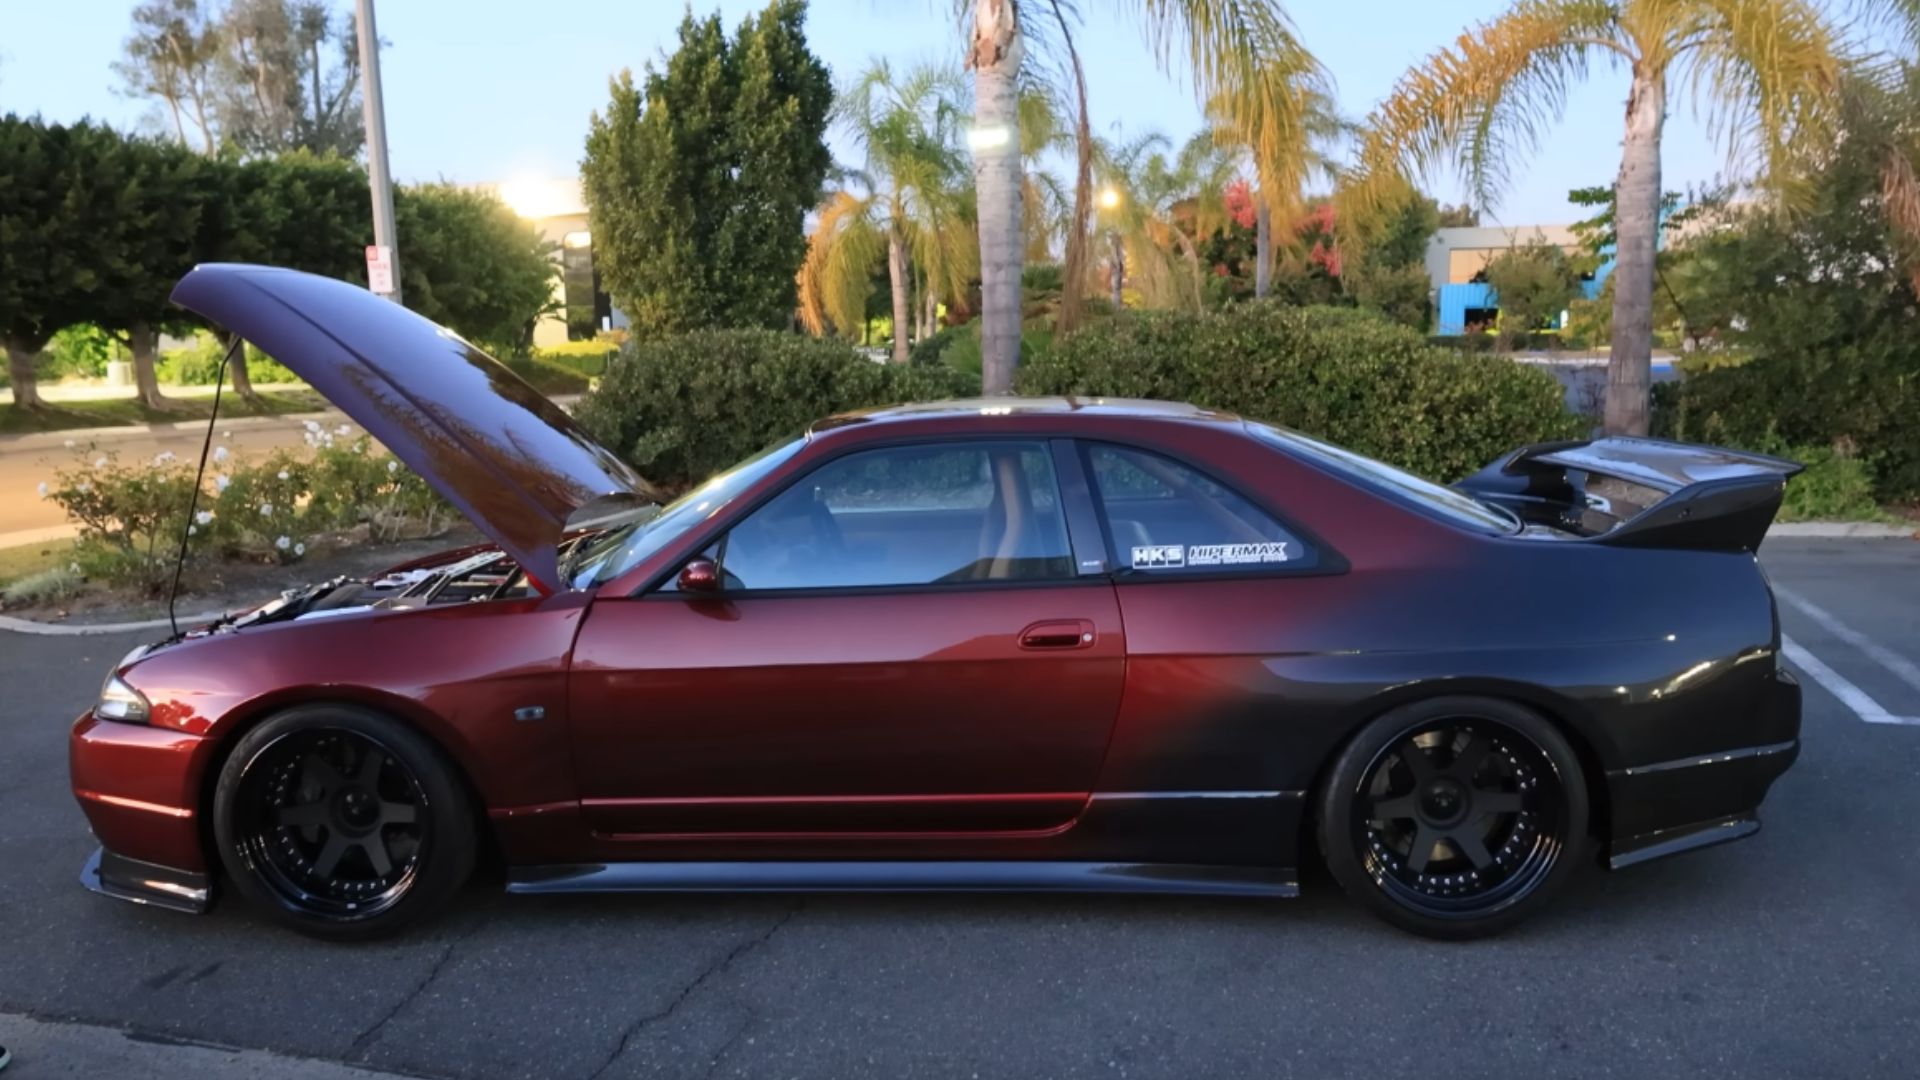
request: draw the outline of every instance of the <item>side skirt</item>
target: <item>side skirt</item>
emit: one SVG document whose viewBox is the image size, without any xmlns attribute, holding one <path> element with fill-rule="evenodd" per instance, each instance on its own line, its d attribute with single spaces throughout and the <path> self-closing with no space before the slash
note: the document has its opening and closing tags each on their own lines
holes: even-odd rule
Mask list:
<svg viewBox="0 0 1920 1080">
<path fill-rule="evenodd" d="M 524 894 L 598 892 L 936 892 L 940 891 L 1141 893 L 1265 897 L 1297 897 L 1298 884 L 1292 870 L 1260 867 L 1100 862 L 1018 861 L 884 861 L 732 862 L 678 861 L 560 865 L 516 868 L 509 877 L 508 892 Z"/>
</svg>

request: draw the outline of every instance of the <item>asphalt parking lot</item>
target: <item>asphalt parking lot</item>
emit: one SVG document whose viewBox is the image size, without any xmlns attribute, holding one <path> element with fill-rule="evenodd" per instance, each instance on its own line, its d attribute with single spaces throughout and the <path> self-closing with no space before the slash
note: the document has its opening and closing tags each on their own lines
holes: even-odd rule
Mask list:
<svg viewBox="0 0 1920 1080">
<path fill-rule="evenodd" d="M 158 1076 L 193 1070 L 184 1042 L 286 1054 L 226 1056 L 255 1077 L 347 1075 L 328 1063 L 430 1077 L 911 1077 L 1761 1076 L 1913 1078 L 1920 1055 L 1920 542 L 1770 540 L 1765 556 L 1807 691 L 1801 762 L 1775 787 L 1755 839 L 1615 874 L 1587 871 L 1547 916 L 1495 941 L 1446 946 L 1397 933 L 1348 905 L 1324 876 L 1308 876 L 1302 900 L 1277 902 L 1079 897 L 904 896 L 511 898 L 476 887 L 452 916 L 400 941 L 368 947 L 321 946 L 279 930 L 232 903 L 200 919 L 147 910 L 83 893 L 76 876 L 93 843 L 66 787 L 64 740 L 69 720 L 90 702 L 104 667 L 148 634 L 77 638 L 0 637 L 0 1042 L 14 1046 L 19 1080 L 86 1073 L 67 1046 L 114 1043 Z"/>
</svg>

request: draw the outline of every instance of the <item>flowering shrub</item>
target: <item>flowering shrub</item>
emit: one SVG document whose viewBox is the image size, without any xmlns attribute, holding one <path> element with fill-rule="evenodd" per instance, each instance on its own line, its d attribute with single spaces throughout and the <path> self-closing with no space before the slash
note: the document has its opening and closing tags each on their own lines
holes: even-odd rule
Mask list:
<svg viewBox="0 0 1920 1080">
<path fill-rule="evenodd" d="M 61 505 L 80 531 L 74 559 L 86 577 L 157 593 L 170 581 L 182 527 L 189 531 L 189 559 L 223 558 L 286 564 L 300 560 L 317 546 L 361 538 L 383 542 L 438 533 L 448 522 L 448 509 L 428 485 L 370 439 L 347 425 L 329 428 L 309 421 L 305 440 L 309 451 L 277 450 L 254 462 L 221 443 L 210 454 L 197 508 L 190 523 L 186 518 L 193 489 L 194 463 L 167 452 L 141 462 L 126 462 L 114 451 L 78 448 L 76 465 L 58 472 L 53 482 L 39 484 L 40 495 Z"/>
</svg>

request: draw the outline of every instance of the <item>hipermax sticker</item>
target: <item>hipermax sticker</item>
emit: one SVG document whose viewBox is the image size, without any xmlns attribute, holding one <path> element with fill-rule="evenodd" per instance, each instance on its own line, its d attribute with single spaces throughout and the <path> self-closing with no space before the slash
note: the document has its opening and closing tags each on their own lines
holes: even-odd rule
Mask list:
<svg viewBox="0 0 1920 1080">
<path fill-rule="evenodd" d="M 1185 554 L 1185 565 L 1198 566 L 1241 565 L 1285 562 L 1290 560 L 1287 542 L 1265 542 L 1263 543 L 1215 545 L 1197 545 L 1187 548 Z"/>
<path fill-rule="evenodd" d="M 1131 567 L 1138 569 L 1165 568 L 1181 567 L 1186 565 L 1186 548 L 1182 545 L 1146 545 L 1131 548 Z"/>
</svg>

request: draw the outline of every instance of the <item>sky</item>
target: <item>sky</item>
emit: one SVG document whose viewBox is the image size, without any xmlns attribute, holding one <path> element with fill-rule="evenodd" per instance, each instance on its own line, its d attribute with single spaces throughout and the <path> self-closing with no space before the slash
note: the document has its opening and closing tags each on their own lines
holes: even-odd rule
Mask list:
<svg viewBox="0 0 1920 1080">
<path fill-rule="evenodd" d="M 466 183 L 575 175 L 590 114 L 606 104 L 608 78 L 623 68 L 641 69 L 671 45 L 686 4 L 677 0 L 377 0 L 392 171 L 402 183 L 442 179 Z M 117 95 L 111 67 L 127 34 L 132 0 L 0 0 L 0 109 L 64 122 L 90 116 L 127 129 L 156 122 L 151 106 Z M 1335 76 L 1343 111 L 1363 118 L 1410 65 L 1508 5 L 1506 0 L 1293 0 L 1285 5 L 1303 39 Z M 1513 184 L 1483 220 L 1493 225 L 1558 224 L 1586 216 L 1565 201 L 1568 189 L 1611 184 L 1617 169 L 1626 73 L 1597 66 L 1590 80 L 1571 95 L 1565 117 L 1535 156 L 1513 170 Z M 1159 130 L 1180 141 L 1199 128 L 1200 116 L 1186 70 L 1158 68 L 1124 2 L 1079 0 L 1089 17 L 1077 38 L 1088 70 L 1090 102 L 1096 132 Z M 873 59 L 957 61 L 960 41 L 948 0 L 812 0 L 807 30 L 811 45 L 842 82 Z M 1725 171 L 1726 158 L 1684 98 L 1673 103 L 1665 140 L 1663 176 L 1670 191 L 1706 183 Z M 765 0 L 696 0 L 700 13 L 719 8 L 730 27 Z M 1425 185 L 1444 202 L 1464 201 L 1458 179 L 1441 175 Z M 835 153 L 851 164 L 851 148 L 836 134 Z"/>
</svg>

